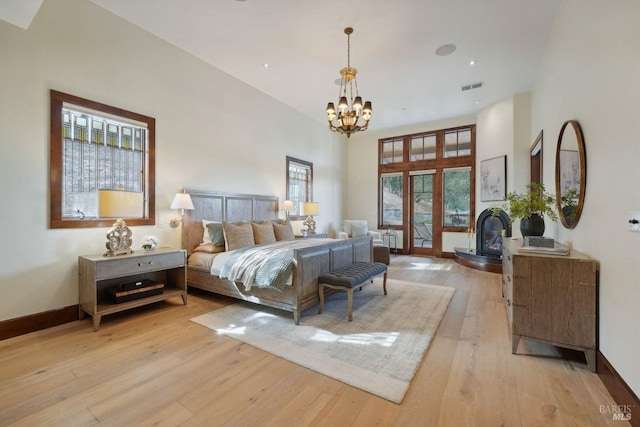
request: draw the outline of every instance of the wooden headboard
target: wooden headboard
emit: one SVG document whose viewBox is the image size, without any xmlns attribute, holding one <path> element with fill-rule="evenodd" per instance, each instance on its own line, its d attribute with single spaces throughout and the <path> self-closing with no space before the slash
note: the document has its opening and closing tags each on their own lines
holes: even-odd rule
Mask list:
<svg viewBox="0 0 640 427">
<path fill-rule="evenodd" d="M 185 211 L 182 234 L 182 245 L 189 255 L 196 246 L 202 243 L 203 229 L 202 220 L 236 222 L 269 220 L 278 218 L 279 210 L 278 197 L 272 196 L 219 192 L 190 189 L 183 189 L 184 192 L 190 194 L 195 209 Z"/>
</svg>

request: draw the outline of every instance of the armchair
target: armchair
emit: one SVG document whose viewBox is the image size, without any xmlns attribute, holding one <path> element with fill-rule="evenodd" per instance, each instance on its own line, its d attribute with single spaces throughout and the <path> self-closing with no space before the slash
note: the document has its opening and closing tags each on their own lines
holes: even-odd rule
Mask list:
<svg viewBox="0 0 640 427">
<path fill-rule="evenodd" d="M 368 230 L 367 220 L 343 220 L 343 231 L 337 232 L 337 239 L 345 239 L 353 237 L 357 237 L 369 235 L 372 236 L 374 246 L 380 245 L 384 245 L 380 232 Z"/>
</svg>

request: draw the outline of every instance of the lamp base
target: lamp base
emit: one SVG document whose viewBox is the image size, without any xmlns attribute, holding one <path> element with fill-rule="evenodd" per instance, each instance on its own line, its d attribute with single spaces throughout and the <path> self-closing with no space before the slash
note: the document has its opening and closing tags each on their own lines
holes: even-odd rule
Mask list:
<svg viewBox="0 0 640 427">
<path fill-rule="evenodd" d="M 316 223 L 311 216 L 308 216 L 306 220 L 303 223 L 303 225 L 306 225 L 308 229 L 308 234 L 316 234 Z"/>
</svg>

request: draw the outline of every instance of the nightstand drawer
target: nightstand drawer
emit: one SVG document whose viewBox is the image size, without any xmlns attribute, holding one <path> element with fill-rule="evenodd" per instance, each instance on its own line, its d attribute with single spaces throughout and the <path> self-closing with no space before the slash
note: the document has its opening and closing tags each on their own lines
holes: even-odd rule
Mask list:
<svg viewBox="0 0 640 427">
<path fill-rule="evenodd" d="M 124 275 L 135 275 L 135 274 L 168 269 L 168 268 L 181 267 L 185 265 L 185 256 L 183 250 L 169 253 L 147 254 L 143 256 L 138 256 L 122 258 L 113 258 L 106 262 L 98 262 L 96 266 L 96 280 L 101 280 L 107 278 L 116 277 Z"/>
</svg>

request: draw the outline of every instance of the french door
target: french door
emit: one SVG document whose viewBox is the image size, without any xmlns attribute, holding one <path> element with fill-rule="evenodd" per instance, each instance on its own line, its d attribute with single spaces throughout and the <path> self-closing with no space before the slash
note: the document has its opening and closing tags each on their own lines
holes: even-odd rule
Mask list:
<svg viewBox="0 0 640 427">
<path fill-rule="evenodd" d="M 440 256 L 442 240 L 441 235 L 441 205 L 440 176 L 434 171 L 410 171 L 410 210 L 408 228 L 409 243 L 410 253 L 416 254 Z"/>
</svg>

